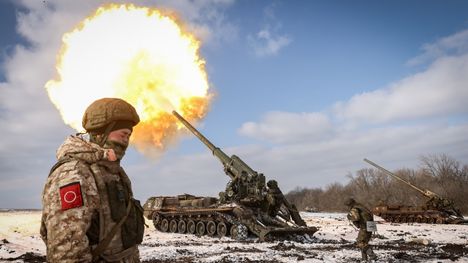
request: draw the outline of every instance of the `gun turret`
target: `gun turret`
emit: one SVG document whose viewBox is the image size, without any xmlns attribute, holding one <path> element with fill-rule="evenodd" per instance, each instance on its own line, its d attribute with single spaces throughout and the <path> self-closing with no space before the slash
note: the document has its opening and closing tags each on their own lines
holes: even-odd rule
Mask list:
<svg viewBox="0 0 468 263">
<path fill-rule="evenodd" d="M 226 154 L 219 148 L 214 145 L 195 128 L 187 121 L 180 115 L 175 111 L 173 111 L 173 115 L 179 119 L 182 123 L 188 129 L 201 141 L 212 151 L 213 155 L 217 157 L 221 162 L 223 164 L 225 173 L 232 179 L 239 178 L 243 171 L 249 176 L 256 176 L 258 173 L 251 168 L 237 156 L 233 155 L 230 157 Z"/>
<path fill-rule="evenodd" d="M 368 163 L 385 173 L 402 182 L 419 192 L 425 196 L 429 198 L 434 197 L 438 197 L 438 195 L 426 189 L 427 190 L 423 190 L 415 186 L 409 182 L 403 179 L 391 172 L 373 162 L 365 158 L 364 157 L 364 161 Z"/>
</svg>

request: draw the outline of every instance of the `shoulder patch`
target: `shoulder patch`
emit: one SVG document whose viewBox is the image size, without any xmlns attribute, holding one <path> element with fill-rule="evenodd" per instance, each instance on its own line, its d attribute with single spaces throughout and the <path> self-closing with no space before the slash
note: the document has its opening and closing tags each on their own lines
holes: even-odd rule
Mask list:
<svg viewBox="0 0 468 263">
<path fill-rule="evenodd" d="M 67 210 L 69 209 L 83 206 L 83 200 L 81 190 L 81 186 L 79 182 L 74 182 L 60 187 L 61 209 L 63 210 Z"/>
</svg>

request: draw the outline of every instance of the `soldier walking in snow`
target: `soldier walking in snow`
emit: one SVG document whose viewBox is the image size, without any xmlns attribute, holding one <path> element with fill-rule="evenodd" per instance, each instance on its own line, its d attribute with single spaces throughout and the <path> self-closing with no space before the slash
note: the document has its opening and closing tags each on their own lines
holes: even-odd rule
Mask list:
<svg viewBox="0 0 468 263">
<path fill-rule="evenodd" d="M 138 249 L 137 245 L 142 242 L 144 227 L 144 220 L 140 203 L 133 198 L 130 180 L 120 165 L 120 161 L 124 155 L 134 126 L 139 122 L 139 117 L 134 108 L 124 100 L 113 98 L 105 98 L 93 102 L 85 111 L 82 122 L 83 126 L 89 134 L 89 141 L 79 136 L 69 136 L 56 152 L 58 161 L 52 168 L 44 188 L 42 199 L 43 209 L 41 227 L 41 236 L 47 246 L 47 262 L 123 262 L 127 263 L 140 262 Z"/>
<path fill-rule="evenodd" d="M 372 231 L 371 226 L 375 227 L 373 219 L 373 214 L 365 207 L 361 204 L 357 202 L 352 198 L 348 198 L 344 203 L 350 210 L 347 217 L 353 224 L 355 226 L 359 229 L 359 233 L 356 242 L 357 247 L 361 249 L 362 261 L 367 263 L 368 259 L 374 260 L 377 258 L 369 244 L 369 242 L 372 236 Z"/>
</svg>

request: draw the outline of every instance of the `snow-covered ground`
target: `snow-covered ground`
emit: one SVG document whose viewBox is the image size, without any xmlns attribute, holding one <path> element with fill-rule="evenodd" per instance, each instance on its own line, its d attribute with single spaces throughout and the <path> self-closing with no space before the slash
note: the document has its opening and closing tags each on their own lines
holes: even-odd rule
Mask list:
<svg viewBox="0 0 468 263">
<path fill-rule="evenodd" d="M 360 252 L 352 245 L 358 233 L 348 222 L 345 218 L 345 214 L 337 213 L 301 213 L 309 226 L 319 227 L 319 231 L 315 233 L 314 237 L 299 241 L 282 241 L 260 242 L 253 238 L 243 241 L 235 241 L 228 238 L 214 238 L 162 233 L 155 230 L 151 222 L 147 222 L 150 227 L 146 230 L 144 242 L 140 247 L 142 262 L 358 262 L 360 258 Z M 378 262 L 468 262 L 468 225 L 452 225 L 406 224 L 387 223 L 377 218 L 378 231 L 371 242 L 378 257 Z M 15 262 L 45 262 L 45 247 L 39 236 L 40 219 L 41 211 L 9 211 L 0 213 L 0 261 Z"/>
</svg>

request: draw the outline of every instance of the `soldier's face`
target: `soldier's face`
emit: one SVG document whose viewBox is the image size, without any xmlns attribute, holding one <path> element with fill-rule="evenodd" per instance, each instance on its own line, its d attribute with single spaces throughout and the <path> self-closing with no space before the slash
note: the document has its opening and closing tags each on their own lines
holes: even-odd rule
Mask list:
<svg viewBox="0 0 468 263">
<path fill-rule="evenodd" d="M 120 143 L 124 145 L 128 145 L 130 136 L 131 136 L 132 132 L 132 130 L 125 128 L 123 129 L 121 129 L 110 132 L 108 136 L 108 140 Z"/>
</svg>

